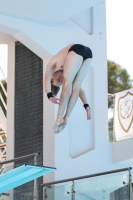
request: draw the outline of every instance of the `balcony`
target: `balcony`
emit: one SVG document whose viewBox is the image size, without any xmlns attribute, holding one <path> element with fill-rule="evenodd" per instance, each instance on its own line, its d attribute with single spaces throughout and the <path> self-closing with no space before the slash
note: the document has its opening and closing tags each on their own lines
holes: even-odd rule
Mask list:
<svg viewBox="0 0 133 200">
<path fill-rule="evenodd" d="M 45 183 L 41 186 L 44 187 L 44 199 L 47 200 L 71 200 L 69 199 L 76 200 L 104 200 L 102 199 L 109 200 L 131 200 L 132 198 L 132 191 L 131 178 L 130 169 L 120 169 L 122 170 L 118 170 L 112 171 L 96 174 L 80 177 L 58 181 L 53 182 L 49 183 Z"/>
</svg>

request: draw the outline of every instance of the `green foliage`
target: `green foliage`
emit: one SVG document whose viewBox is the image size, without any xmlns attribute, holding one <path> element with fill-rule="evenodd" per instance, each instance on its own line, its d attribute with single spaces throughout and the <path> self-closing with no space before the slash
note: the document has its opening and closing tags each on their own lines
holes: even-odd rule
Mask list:
<svg viewBox="0 0 133 200">
<path fill-rule="evenodd" d="M 7 103 L 7 99 L 5 95 L 1 86 L 0 87 L 0 92 L 2 96 L 5 103 Z M 6 111 L 0 98 L 0 105 L 2 109 L 6 116 Z M 1 81 L 6 91 L 7 91 L 7 84 L 5 80 L 3 80 Z"/>
<path fill-rule="evenodd" d="M 132 87 L 132 80 L 130 79 L 130 75 L 128 73 L 126 69 L 124 69 L 119 65 L 112 61 L 108 60 L 108 93 L 113 94 L 124 90 L 129 89 Z M 112 97 L 109 97 L 108 106 L 110 108 L 114 107 L 113 106 L 113 102 Z"/>
<path fill-rule="evenodd" d="M 113 118 L 111 118 L 110 120 L 109 118 L 108 125 L 110 127 L 114 126 L 113 125 Z"/>
</svg>

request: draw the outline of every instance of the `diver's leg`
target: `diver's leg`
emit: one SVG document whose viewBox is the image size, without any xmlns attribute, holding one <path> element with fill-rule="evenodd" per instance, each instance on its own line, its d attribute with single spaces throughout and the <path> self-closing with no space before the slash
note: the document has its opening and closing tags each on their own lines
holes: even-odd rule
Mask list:
<svg viewBox="0 0 133 200">
<path fill-rule="evenodd" d="M 64 67 L 64 73 L 63 71 L 64 78 L 63 82 L 61 95 L 60 98 L 61 100 L 59 105 L 57 117 L 54 127 L 54 131 L 57 132 L 58 126 L 64 122 L 63 116 L 69 100 L 70 96 L 71 89 L 73 81 L 76 75 L 80 69 L 82 65 L 83 59 L 83 57 L 79 55 L 72 51 L 67 55 L 66 61 Z M 55 129 L 56 127 L 56 131 Z"/>
<path fill-rule="evenodd" d="M 65 115 L 64 118 L 66 124 L 67 122 L 67 120 L 70 115 L 71 112 L 73 108 L 76 103 L 79 96 L 80 88 L 83 81 L 85 77 L 86 76 L 91 63 L 92 58 L 90 58 L 86 59 L 83 63 L 83 64 L 78 73 L 73 83 L 72 93 L 69 100 Z"/>
</svg>

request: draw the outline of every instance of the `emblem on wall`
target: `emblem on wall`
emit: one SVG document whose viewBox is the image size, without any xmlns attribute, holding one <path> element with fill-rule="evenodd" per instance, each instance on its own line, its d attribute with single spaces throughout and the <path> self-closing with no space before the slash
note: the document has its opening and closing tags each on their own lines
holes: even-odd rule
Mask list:
<svg viewBox="0 0 133 200">
<path fill-rule="evenodd" d="M 133 94 L 129 92 L 127 92 L 126 95 L 120 98 L 119 97 L 118 104 L 118 112 L 119 122 L 122 128 L 125 132 L 128 132 L 132 124 L 133 118 Z"/>
<path fill-rule="evenodd" d="M 115 107 L 114 124 L 115 134 L 116 140 L 128 138 L 129 137 L 133 137 L 133 89 L 128 90 L 124 91 L 123 91 L 116 94 L 115 97 Z"/>
</svg>

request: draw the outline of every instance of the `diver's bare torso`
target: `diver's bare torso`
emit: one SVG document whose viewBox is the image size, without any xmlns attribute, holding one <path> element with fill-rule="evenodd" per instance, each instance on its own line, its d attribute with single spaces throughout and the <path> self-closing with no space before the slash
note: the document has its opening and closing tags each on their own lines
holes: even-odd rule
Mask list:
<svg viewBox="0 0 133 200">
<path fill-rule="evenodd" d="M 55 63 L 54 64 L 52 68 L 54 72 L 62 69 L 62 71 L 66 60 L 66 58 L 68 54 L 68 52 L 71 47 L 72 46 L 75 44 L 72 44 L 64 48 L 60 51 L 53 57 L 51 61 L 53 62 L 51 63 Z"/>
</svg>

